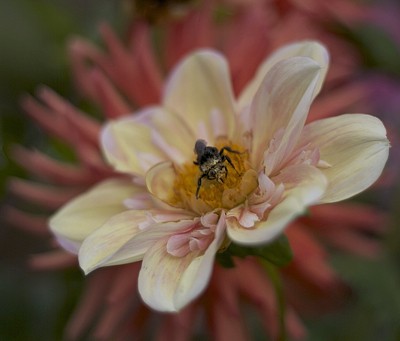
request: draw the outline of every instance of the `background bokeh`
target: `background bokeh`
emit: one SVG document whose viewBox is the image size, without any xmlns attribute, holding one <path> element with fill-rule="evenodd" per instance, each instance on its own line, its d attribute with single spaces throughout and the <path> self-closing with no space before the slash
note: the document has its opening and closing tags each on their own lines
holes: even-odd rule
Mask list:
<svg viewBox="0 0 400 341">
<path fill-rule="evenodd" d="M 400 5 L 395 1 L 375 1 L 380 13 L 376 21 L 353 30 L 340 32 L 360 50 L 364 57 L 365 72 L 375 76 L 376 84 L 375 101 L 377 112 L 391 130 L 393 146 L 389 165 L 393 175 L 389 184 L 374 192 L 373 196 L 367 193 L 357 199 L 375 203 L 389 212 L 389 231 L 384 241 L 385 253 L 377 260 L 369 260 L 333 251 L 332 265 L 352 289 L 353 293 L 341 310 L 321 316 L 315 316 L 305 321 L 310 333 L 310 340 L 367 340 L 400 341 L 400 177 L 396 177 L 400 166 L 399 154 L 396 141 L 400 135 L 400 26 L 397 22 L 400 15 Z M 127 18 L 120 2 L 107 0 L 13 0 L 0 1 L 0 196 L 3 203 L 12 204 L 15 199 L 7 195 L 7 179 L 14 176 L 25 177 L 24 172 L 9 159 L 9 149 L 17 143 L 68 159 L 73 157 L 60 141 L 47 137 L 23 112 L 19 105 L 20 98 L 26 93 L 34 94 L 38 85 L 46 84 L 78 106 L 95 115 L 96 109 L 84 102 L 75 91 L 71 77 L 66 46 L 69 38 L 74 35 L 81 35 L 100 44 L 97 28 L 100 22 L 107 21 L 118 30 L 123 28 Z M 2 223 L 0 230 L 0 340 L 60 340 L 67 320 L 78 299 L 84 276 L 77 270 L 50 272 L 34 272 L 28 268 L 29 255 L 43 251 L 48 247 L 41 239 Z M 29 210 L 37 211 L 37 207 L 25 207 Z"/>
<path fill-rule="evenodd" d="M 64 158 L 69 157 L 68 150 L 59 141 L 51 139 L 26 117 L 19 104 L 21 97 L 27 93 L 34 94 L 38 85 L 45 84 L 73 101 L 78 98 L 73 89 L 66 47 L 69 38 L 74 35 L 82 35 L 96 41 L 98 40 L 97 25 L 104 20 L 111 22 L 114 27 L 122 26 L 122 13 L 118 2 L 105 0 L 72 1 L 68 0 L 8 0 L 0 2 L 0 176 L 0 197 L 4 198 L 7 188 L 7 178 L 14 176 L 26 177 L 26 174 L 9 159 L 9 149 L 16 143 L 45 151 L 51 155 L 62 154 Z M 59 340 L 68 318 L 77 299 L 81 285 L 82 277 L 78 270 L 62 272 L 40 272 L 30 271 L 28 267 L 29 254 L 38 253 L 45 250 L 45 241 L 34 235 L 25 233 L 1 222 L 0 236 L 0 340 Z M 14 199 L 7 195 L 6 203 L 11 204 Z M 37 207 L 27 207 L 31 210 L 37 210 Z"/>
</svg>

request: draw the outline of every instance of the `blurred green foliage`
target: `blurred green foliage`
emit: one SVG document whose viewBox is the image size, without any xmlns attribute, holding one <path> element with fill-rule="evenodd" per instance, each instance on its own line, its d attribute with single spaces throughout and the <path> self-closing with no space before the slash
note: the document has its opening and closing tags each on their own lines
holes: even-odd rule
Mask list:
<svg viewBox="0 0 400 341">
<path fill-rule="evenodd" d="M 293 258 L 293 254 L 288 240 L 286 236 L 282 235 L 272 243 L 256 247 L 248 247 L 232 243 L 229 246 L 224 252 L 217 254 L 216 259 L 220 264 L 221 266 L 229 268 L 234 266 L 234 262 L 232 257 L 236 257 L 243 258 L 250 256 L 254 256 L 264 260 L 278 267 L 282 267 L 288 265 Z"/>
<path fill-rule="evenodd" d="M 376 25 L 364 23 L 352 29 L 343 25 L 336 26 L 333 30 L 338 34 L 350 41 L 353 45 L 357 47 L 362 58 L 362 62 L 366 68 L 398 77 L 400 76 L 400 46 L 394 43 L 394 42 L 384 29 Z"/>
<path fill-rule="evenodd" d="M 11 144 L 18 142 L 28 146 L 33 145 L 38 148 L 46 146 L 47 137 L 25 116 L 19 105 L 20 97 L 27 93 L 34 94 L 35 89 L 41 84 L 47 85 L 59 93 L 69 98 L 74 97 L 66 47 L 69 37 L 76 35 L 81 35 L 98 42 L 97 24 L 103 21 L 112 22 L 114 26 L 120 26 L 123 18 L 118 1 L 96 0 L 79 1 L 57 0 L 17 0 L 0 2 L 0 119 L 0 175 L 0 196 L 4 191 L 5 180 L 9 174 L 20 174 L 20 170 L 7 161 L 7 152 Z"/>
<path fill-rule="evenodd" d="M 352 289 L 353 293 L 351 298 L 344 308 L 337 312 L 325 315 L 317 319 L 309 319 L 308 325 L 312 331 L 309 341 L 373 341 L 377 340 L 398 341 L 400 336 L 399 318 L 400 314 L 400 296 L 399 292 L 400 276 L 399 266 L 388 256 L 372 261 L 341 254 L 334 257 L 333 265 Z"/>
<path fill-rule="evenodd" d="M 82 35 L 94 41 L 99 41 L 97 26 L 100 22 L 105 20 L 117 27 L 122 25 L 123 18 L 118 1 L 100 0 L 73 1 L 69 0 L 5 0 L 0 3 L 0 199 L 5 196 L 7 177 L 12 176 L 25 176 L 24 172 L 8 158 L 9 147 L 16 143 L 22 144 L 27 147 L 47 150 L 50 146 L 58 148 L 54 140 L 49 145 L 49 139 L 23 112 L 19 105 L 20 97 L 27 93 L 34 94 L 36 87 L 41 84 L 47 85 L 68 98 L 76 97 L 72 85 L 65 44 L 72 35 Z M 49 247 L 41 239 L 16 230 L 2 224 L 0 228 L 0 340 L 8 341 L 29 340 L 53 341 L 62 339 L 62 332 L 80 293 L 83 277 L 79 270 L 73 270 L 43 273 L 30 271 L 25 264 L 29 253 L 37 253 L 45 250 Z"/>
</svg>

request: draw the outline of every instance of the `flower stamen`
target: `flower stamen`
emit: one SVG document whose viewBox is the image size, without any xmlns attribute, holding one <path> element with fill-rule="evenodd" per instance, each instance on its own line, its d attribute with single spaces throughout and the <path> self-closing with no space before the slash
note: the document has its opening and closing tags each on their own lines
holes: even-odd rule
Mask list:
<svg viewBox="0 0 400 341">
<path fill-rule="evenodd" d="M 188 162 L 184 164 L 178 169 L 176 179 L 173 185 L 174 189 L 174 195 L 170 203 L 174 205 L 189 207 L 198 211 L 203 211 L 202 207 L 206 207 L 210 209 L 224 208 L 229 209 L 235 205 L 244 201 L 247 195 L 257 187 L 257 176 L 255 171 L 250 168 L 248 158 L 248 154 L 244 148 L 225 139 L 219 139 L 214 146 L 218 156 L 224 153 L 230 156 L 221 158 L 214 163 L 220 162 L 219 167 L 224 168 L 222 176 L 206 176 L 203 165 L 198 162 Z M 245 186 L 242 182 L 245 181 Z"/>
</svg>

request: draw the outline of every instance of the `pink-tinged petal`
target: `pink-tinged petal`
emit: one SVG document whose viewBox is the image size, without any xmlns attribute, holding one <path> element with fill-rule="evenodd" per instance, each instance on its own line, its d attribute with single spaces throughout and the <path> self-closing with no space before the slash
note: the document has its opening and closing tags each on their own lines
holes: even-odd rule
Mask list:
<svg viewBox="0 0 400 341">
<path fill-rule="evenodd" d="M 164 104 L 166 108 L 176 114 L 184 120 L 191 129 L 193 136 L 192 141 L 194 147 L 194 141 L 198 138 L 205 138 L 209 143 L 213 143 L 216 134 L 231 137 L 234 129 L 234 102 L 229 73 L 229 69 L 226 61 L 223 56 L 213 51 L 204 50 L 193 54 L 186 58 L 178 65 L 167 82 L 164 100 Z"/>
<path fill-rule="evenodd" d="M 53 210 L 58 209 L 63 205 L 78 195 L 81 190 L 77 187 L 51 186 L 28 180 L 24 180 L 19 178 L 9 178 L 7 185 L 8 185 L 8 191 L 13 195 L 28 202 L 31 202 L 40 207 Z"/>
<path fill-rule="evenodd" d="M 150 51 L 143 51 L 148 49 L 147 34 L 145 27 L 139 24 L 141 27 L 140 32 L 135 32 L 136 37 L 135 44 L 141 47 L 141 51 L 135 47 L 133 52 L 126 50 L 121 42 L 111 28 L 106 24 L 100 25 L 100 31 L 109 51 L 109 56 L 103 56 L 100 61 L 94 60 L 94 62 L 101 66 L 110 78 L 126 96 L 129 99 L 134 103 L 143 106 L 158 102 L 161 84 L 161 78 L 156 66 L 154 65 Z"/>
<path fill-rule="evenodd" d="M 139 314 L 143 318 L 143 310 L 139 311 L 133 308 L 139 302 L 133 294 L 137 288 L 136 279 L 140 268 L 139 264 L 129 264 L 129 265 L 114 267 L 100 270 L 88 277 L 88 281 L 81 301 L 72 319 L 66 328 L 65 339 L 70 340 L 81 340 L 86 337 L 93 340 L 123 340 L 134 339 L 134 336 L 129 337 L 123 334 L 126 332 L 126 325 L 132 326 L 137 323 L 137 317 L 131 315 Z"/>
<path fill-rule="evenodd" d="M 350 82 L 348 79 L 346 83 L 338 87 L 332 88 L 317 97 L 312 106 L 307 121 L 309 122 L 342 114 L 348 112 L 349 108 L 355 107 L 357 105 L 364 103 L 365 99 L 372 95 L 371 85 L 362 80 Z"/>
<path fill-rule="evenodd" d="M 221 39 L 221 49 L 229 62 L 235 93 L 240 93 L 253 77 L 258 67 L 264 59 L 269 48 L 271 48 L 271 41 L 268 36 L 271 32 L 271 25 L 274 20 L 274 10 L 268 9 L 262 1 L 252 1 L 252 5 L 247 5 L 247 0 L 241 2 L 246 3 L 239 11 L 234 10 L 234 19 L 229 21 L 229 23 L 225 29 L 223 39 Z M 238 37 L 247 37 L 244 39 L 238 39 Z M 254 32 L 260 32 L 255 35 Z"/>
<path fill-rule="evenodd" d="M 127 115 L 133 111 L 132 106 L 128 104 L 122 96 L 117 91 L 110 81 L 103 73 L 101 70 L 94 68 L 89 74 L 89 78 L 92 82 L 95 94 L 97 95 L 97 100 L 101 105 L 103 109 L 104 114 L 106 119 L 115 119 Z"/>
<path fill-rule="evenodd" d="M 21 166 L 32 174 L 53 183 L 71 186 L 82 185 L 86 185 L 94 181 L 94 175 L 90 173 L 87 169 L 54 159 L 39 151 L 35 150 L 28 150 L 21 146 L 16 145 L 11 148 L 11 157 Z"/>
<path fill-rule="evenodd" d="M 322 67 L 311 59 L 306 57 L 294 57 L 282 61 L 274 66 L 265 77 L 251 104 L 250 112 L 253 141 L 252 146 L 251 160 L 254 167 L 259 167 L 263 161 L 264 153 L 268 147 L 266 158 L 269 164 L 263 164 L 266 168 L 265 173 L 269 175 L 279 168 L 294 147 L 301 132 L 314 96 L 315 90 L 323 75 Z"/>
<path fill-rule="evenodd" d="M 80 244 L 91 232 L 100 226 L 111 217 L 127 209 L 123 203 L 124 199 L 129 198 L 144 191 L 144 187 L 138 187 L 128 180 L 116 179 L 112 179 L 100 183 L 89 191 L 75 198 L 59 210 L 56 214 L 52 216 L 49 222 L 50 227 L 56 237 L 63 246 L 68 246 L 67 249 L 72 252 L 77 252 Z"/>
<path fill-rule="evenodd" d="M 62 140 L 71 145 L 73 138 L 74 134 L 71 134 L 71 131 L 68 126 L 68 122 L 66 116 L 59 115 L 55 112 L 44 105 L 31 96 L 26 94 L 21 101 L 21 106 L 30 117 L 38 123 L 45 132 L 50 134 L 50 135 Z"/>
<path fill-rule="evenodd" d="M 262 63 L 258 69 L 255 76 L 242 92 L 239 98 L 239 107 L 243 108 L 251 103 L 252 99 L 263 81 L 266 74 L 271 70 L 274 65 L 283 60 L 294 57 L 307 57 L 313 59 L 321 68 L 321 76 L 318 83 L 315 88 L 314 98 L 319 91 L 328 69 L 329 59 L 329 55 L 325 47 L 318 42 L 314 41 L 304 41 L 287 45 L 277 50 Z"/>
<path fill-rule="evenodd" d="M 207 321 L 210 325 L 209 326 L 210 333 L 212 336 L 210 339 L 218 341 L 228 340 L 243 341 L 250 340 L 249 331 L 246 327 L 246 322 L 241 313 L 241 307 L 239 302 L 234 302 L 235 306 L 232 308 L 227 300 L 232 298 L 230 297 L 227 298 L 223 296 L 228 296 L 226 292 L 223 292 L 222 295 L 214 295 L 207 306 L 209 309 L 207 312 Z M 229 295 L 232 296 L 237 294 L 234 292 Z M 223 277 L 224 282 L 226 277 Z"/>
<path fill-rule="evenodd" d="M 285 271 L 296 272 L 297 276 L 301 278 L 306 282 L 312 283 L 315 289 L 324 290 L 322 291 L 329 290 L 335 291 L 337 284 L 336 274 L 328 262 L 328 256 L 327 252 L 315 237 L 300 224 L 295 223 L 287 230 L 287 234 L 294 256 L 293 261 Z"/>
<path fill-rule="evenodd" d="M 261 172 L 258 177 L 258 186 L 248 197 L 244 204 L 235 207 L 227 212 L 227 217 L 235 217 L 241 226 L 247 228 L 251 228 L 266 215 L 266 211 L 280 202 L 285 189 L 284 185 L 281 182 L 277 187 L 274 182 Z"/>
<path fill-rule="evenodd" d="M 10 205 L 3 204 L 0 210 L 0 216 L 2 217 L 2 221 L 25 232 L 34 235 L 47 238 L 51 236 L 51 234 L 48 228 L 47 220 L 48 217 L 44 215 L 33 214 L 25 212 Z"/>
<path fill-rule="evenodd" d="M 76 267 L 77 263 L 77 259 L 76 255 L 74 255 L 59 248 L 52 251 L 47 251 L 43 253 L 33 255 L 29 258 L 28 263 L 29 268 L 38 271 L 47 271 L 65 269 L 73 267 Z"/>
<path fill-rule="evenodd" d="M 148 169 L 158 163 L 169 159 L 177 163 L 184 162 L 193 155 L 194 138 L 190 133 L 190 129 L 184 124 L 180 118 L 167 112 L 163 109 L 158 107 L 151 107 L 134 115 L 127 117 L 108 123 L 102 131 L 101 140 L 103 150 L 108 161 L 118 170 L 122 172 L 134 174 L 144 175 Z M 193 144 L 189 142 L 193 140 Z"/>
<path fill-rule="evenodd" d="M 78 254 L 80 246 L 81 246 L 82 240 L 77 241 L 69 239 L 63 236 L 57 235 L 55 235 L 55 239 L 56 243 L 64 249 L 74 254 Z"/>
<path fill-rule="evenodd" d="M 184 341 L 189 340 L 193 338 L 193 326 L 197 321 L 198 314 L 201 308 L 197 304 L 193 304 L 186 307 L 179 312 L 179 314 L 164 314 L 160 325 L 156 333 L 155 340 L 160 341 L 168 341 L 172 340 L 177 341 Z"/>
<path fill-rule="evenodd" d="M 215 238 L 204 253 L 199 251 L 189 253 L 183 257 L 175 257 L 168 253 L 167 248 L 167 239 L 160 240 L 151 247 L 145 255 L 139 277 L 139 291 L 145 303 L 149 305 L 150 307 L 159 311 L 178 311 L 198 296 L 205 288 L 210 278 L 213 267 L 215 255 L 223 240 L 225 227 L 225 219 L 223 215 L 219 221 L 215 233 Z"/>
<path fill-rule="evenodd" d="M 236 219 L 227 219 L 227 232 L 229 237 L 236 243 L 248 245 L 256 245 L 266 243 L 271 241 L 283 232 L 288 223 L 304 212 L 307 207 L 317 202 L 323 195 L 327 185 L 327 181 L 323 173 L 314 167 L 305 165 L 297 165 L 284 169 L 277 179 L 272 180 L 284 182 L 286 191 L 283 200 L 272 209 L 266 219 L 258 223 L 252 228 L 245 228 L 240 225 Z"/>
<path fill-rule="evenodd" d="M 385 128 L 380 120 L 372 116 L 363 114 L 348 114 L 340 116 L 317 121 L 309 124 L 304 129 L 299 142 L 299 146 L 310 143 L 319 148 L 321 160 L 326 162 L 331 166 L 321 170 L 328 179 L 329 183 L 327 190 L 323 197 L 321 198 L 321 202 L 333 202 L 346 199 L 368 188 L 380 175 L 387 160 L 389 151 L 389 142 L 386 136 L 386 132 Z"/>
<path fill-rule="evenodd" d="M 212 46 L 215 38 L 215 27 L 213 24 L 214 5 L 210 2 L 204 2 L 201 6 L 197 6 L 196 11 L 190 11 L 184 15 L 177 16 L 166 25 L 164 26 L 165 32 L 165 47 L 162 54 L 165 55 L 165 63 L 168 69 L 172 68 L 176 64 L 186 55 L 196 50 L 197 49 Z"/>
<path fill-rule="evenodd" d="M 137 64 L 137 77 L 132 81 L 139 83 L 138 86 L 141 91 L 138 95 L 138 104 L 142 105 L 152 103 L 159 103 L 163 85 L 163 77 L 158 57 L 154 51 L 152 27 L 145 22 L 140 20 L 136 20 L 131 27 L 130 44 L 131 55 L 135 56 L 134 62 Z M 137 78 L 142 81 L 137 82 Z M 146 103 L 143 102 L 146 98 Z"/>
<path fill-rule="evenodd" d="M 97 96 L 91 79 L 89 76 L 93 63 L 102 65 L 103 55 L 95 45 L 79 37 L 76 36 L 69 39 L 68 46 L 69 58 L 76 86 L 83 95 L 88 97 L 92 100 L 96 100 Z"/>
<path fill-rule="evenodd" d="M 105 299 L 106 299 L 111 283 L 109 279 L 114 278 L 117 268 L 107 269 L 102 271 L 98 271 L 87 278 L 85 287 L 84 285 L 82 296 L 73 314 L 66 327 L 65 334 L 65 340 L 78 340 L 83 338 L 83 336 L 89 329 L 93 322 L 94 317 L 99 315 L 97 314 L 102 311 Z"/>
<path fill-rule="evenodd" d="M 157 223 L 152 217 L 152 210 L 133 210 L 126 211 L 112 217 L 100 227 L 88 236 L 83 242 L 79 252 L 79 264 L 86 274 L 100 267 L 134 262 L 142 259 L 145 252 L 156 242 L 177 231 L 182 231 L 187 229 L 193 224 L 193 220 L 188 220 L 188 218 L 192 218 L 189 214 L 171 215 L 171 219 L 176 219 L 177 221 L 165 222 Z"/>
<path fill-rule="evenodd" d="M 37 90 L 37 95 L 49 109 L 53 112 L 53 117 L 49 120 L 53 121 L 55 115 L 66 118 L 69 124 L 87 140 L 91 142 L 97 142 L 100 128 L 100 124 L 95 120 L 85 113 L 81 111 L 51 89 L 45 86 L 40 86 Z M 69 131 L 66 129 L 67 135 Z"/>
</svg>

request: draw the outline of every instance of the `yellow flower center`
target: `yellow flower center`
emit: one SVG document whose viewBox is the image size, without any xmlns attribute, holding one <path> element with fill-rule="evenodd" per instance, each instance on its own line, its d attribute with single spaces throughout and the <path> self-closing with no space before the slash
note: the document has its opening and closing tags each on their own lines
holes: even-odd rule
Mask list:
<svg viewBox="0 0 400 341">
<path fill-rule="evenodd" d="M 221 208 L 230 209 L 245 201 L 247 195 L 253 191 L 257 186 L 257 173 L 250 166 L 248 159 L 248 152 L 241 146 L 230 142 L 224 139 L 221 139 L 216 142 L 215 146 L 218 150 L 214 157 L 207 158 L 207 166 L 204 161 L 200 164 L 194 164 L 192 160 L 182 165 L 177 172 L 177 176 L 173 185 L 174 193 L 170 203 L 175 206 L 190 208 L 198 212 L 206 212 L 214 209 Z M 222 153 L 219 152 L 224 149 Z M 199 187 L 199 180 L 201 183 Z"/>
</svg>

